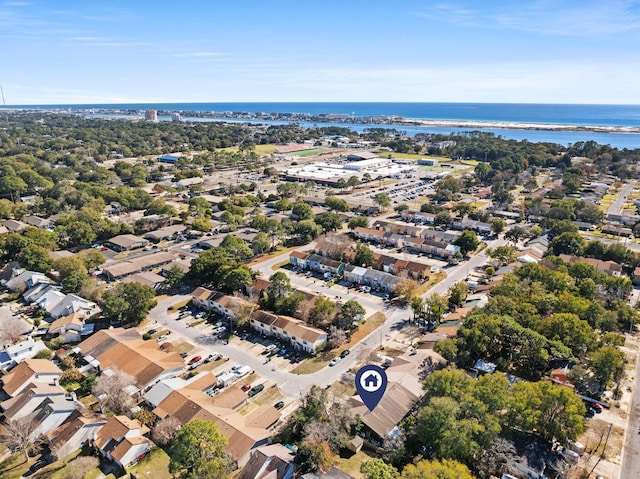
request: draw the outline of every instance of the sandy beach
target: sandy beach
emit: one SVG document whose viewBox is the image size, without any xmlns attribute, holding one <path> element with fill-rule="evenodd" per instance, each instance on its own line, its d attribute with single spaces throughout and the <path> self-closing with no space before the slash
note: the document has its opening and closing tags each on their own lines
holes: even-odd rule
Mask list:
<svg viewBox="0 0 640 479">
<path fill-rule="evenodd" d="M 541 123 L 505 122 L 491 122 L 455 120 L 433 120 L 413 119 L 395 120 L 394 123 L 409 125 L 458 128 L 471 129 L 475 128 L 490 129 L 510 129 L 531 130 L 593 132 L 610 133 L 623 133 L 636 134 L 640 133 L 640 127 L 584 125 L 551 124 Z"/>
</svg>

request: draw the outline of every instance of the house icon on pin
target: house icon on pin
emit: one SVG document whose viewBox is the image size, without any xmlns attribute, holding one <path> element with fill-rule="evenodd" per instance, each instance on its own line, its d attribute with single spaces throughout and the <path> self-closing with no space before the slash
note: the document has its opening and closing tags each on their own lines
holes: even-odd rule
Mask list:
<svg viewBox="0 0 640 479">
<path fill-rule="evenodd" d="M 377 388 L 378 386 L 378 379 L 377 375 L 373 374 L 370 374 L 369 376 L 365 378 L 364 382 L 366 388 Z"/>
</svg>

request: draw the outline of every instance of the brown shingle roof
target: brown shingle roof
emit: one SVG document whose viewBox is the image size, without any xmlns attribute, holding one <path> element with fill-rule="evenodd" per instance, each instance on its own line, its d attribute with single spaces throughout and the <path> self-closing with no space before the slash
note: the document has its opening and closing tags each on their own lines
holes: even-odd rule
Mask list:
<svg viewBox="0 0 640 479">
<path fill-rule="evenodd" d="M 119 328 L 112 330 L 101 330 L 78 345 L 83 354 L 92 356 L 99 361 L 102 369 L 117 369 L 133 376 L 138 386 L 142 387 L 164 371 L 183 368 L 184 362 L 177 352 L 162 352 L 155 341 L 143 341 L 135 330 L 126 330 Z"/>
<path fill-rule="evenodd" d="M 2 377 L 3 387 L 6 393 L 11 396 L 37 373 L 56 373 L 61 375 L 62 371 L 48 359 L 26 359 L 11 370 L 11 372 Z"/>
<path fill-rule="evenodd" d="M 97 433 L 95 442 L 98 448 L 102 449 L 112 440 L 116 441 L 122 438 L 132 430 L 139 430 L 141 434 L 145 434 L 150 431 L 146 426 L 142 425 L 138 420 L 129 418 L 123 415 L 110 417 L 104 426 Z"/>
</svg>

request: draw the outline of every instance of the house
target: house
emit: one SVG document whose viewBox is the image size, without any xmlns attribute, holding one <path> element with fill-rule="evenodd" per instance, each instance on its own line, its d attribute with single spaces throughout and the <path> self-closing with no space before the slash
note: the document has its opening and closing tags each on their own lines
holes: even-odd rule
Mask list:
<svg viewBox="0 0 640 479">
<path fill-rule="evenodd" d="M 457 255 L 455 254 L 460 251 L 459 246 L 448 244 L 444 242 L 431 239 L 424 239 L 420 249 L 423 253 L 445 258 Z"/>
<path fill-rule="evenodd" d="M 640 285 L 640 266 L 638 267 L 636 267 L 633 273 L 632 282 L 635 285 Z"/>
<path fill-rule="evenodd" d="M 25 295 L 25 301 L 34 306 L 42 309 L 49 313 L 67 296 L 60 291 L 60 287 L 52 285 L 48 285 L 43 288 L 35 287 L 40 289 L 33 294 L 33 288 L 26 293 L 30 293 Z"/>
<path fill-rule="evenodd" d="M 171 253 L 167 252 L 160 252 L 142 256 L 129 260 L 124 260 L 113 263 L 102 269 L 103 271 L 110 280 L 116 280 L 135 273 L 152 270 L 173 262 L 175 260 L 175 256 Z"/>
<path fill-rule="evenodd" d="M 425 364 L 428 358 L 435 363 L 445 363 L 444 359 L 432 351 L 420 349 L 412 355 L 408 352 L 394 359 L 387 371 L 387 388 L 384 395 L 374 410 L 370 412 L 358 395 L 348 399 L 347 405 L 353 418 L 359 415 L 363 425 L 361 433 L 365 440 L 380 446 L 386 438 L 394 435 L 398 425 L 425 394 L 422 384 Z"/>
<path fill-rule="evenodd" d="M 261 334 L 267 336 L 275 336 L 282 340 L 291 344 L 294 349 L 304 351 L 310 354 L 314 354 L 325 346 L 328 337 L 326 332 L 317 328 L 313 328 L 302 321 L 290 317 L 277 315 L 260 310 L 256 310 L 251 314 L 250 325 Z"/>
<path fill-rule="evenodd" d="M 184 425 L 195 419 L 207 420 L 215 422 L 220 432 L 227 438 L 228 442 L 224 449 L 242 467 L 249 461 L 252 451 L 257 448 L 268 444 L 271 434 L 268 429 L 280 419 L 280 413 L 271 406 L 266 404 L 247 415 L 241 415 L 225 403 L 227 393 L 240 393 L 241 398 L 240 405 L 246 401 L 246 393 L 234 388 L 214 396 L 210 396 L 214 383 L 211 383 L 211 374 L 206 374 L 186 386 L 173 390 L 158 403 L 149 403 L 154 407 L 153 412 L 160 419 L 172 417 Z M 233 403 L 238 404 L 235 399 Z"/>
<path fill-rule="evenodd" d="M 433 225 L 435 220 L 435 214 L 413 210 L 407 210 L 401 213 L 401 217 L 404 221 L 411 222 L 417 224 L 422 224 Z"/>
<path fill-rule="evenodd" d="M 60 426 L 66 420 L 78 409 L 83 408 L 83 405 L 73 398 L 58 395 L 46 397 L 34 410 L 29 416 L 34 419 L 36 427 L 30 437 L 35 438 L 44 435 Z"/>
<path fill-rule="evenodd" d="M 25 224 L 35 227 L 40 228 L 47 228 L 51 226 L 51 221 L 47 219 L 36 216 L 31 215 L 24 218 L 23 219 Z"/>
<path fill-rule="evenodd" d="M 130 283 L 135 282 L 144 285 L 152 287 L 156 291 L 162 287 L 163 283 L 167 281 L 165 277 L 150 271 L 142 271 L 144 272 L 135 273 L 131 275 L 125 277 L 120 281 L 123 283 Z"/>
<path fill-rule="evenodd" d="M 148 240 L 131 234 L 125 234 L 123 235 L 119 235 L 112 238 L 108 241 L 109 244 L 113 250 L 121 252 L 143 247 L 148 244 Z"/>
<path fill-rule="evenodd" d="M 306 268 L 306 261 L 309 256 L 309 253 L 295 250 L 290 253 L 289 260 L 290 262 L 295 268 L 304 269 Z"/>
<path fill-rule="evenodd" d="M 56 384 L 30 383 L 17 395 L 2 402 L 1 408 L 6 419 L 13 420 L 33 415 L 33 413 L 44 401 L 57 396 L 64 398 L 67 392 L 60 386 Z"/>
<path fill-rule="evenodd" d="M 253 303 L 234 296 L 229 296 L 219 292 L 215 292 L 203 287 L 197 287 L 192 294 L 192 301 L 199 308 L 214 312 L 227 318 L 231 318 L 237 311 L 243 307 L 251 307 Z"/>
<path fill-rule="evenodd" d="M 19 232 L 28 227 L 28 225 L 27 224 L 17 220 L 9 219 L 4 222 L 3 225 L 9 232 Z"/>
<path fill-rule="evenodd" d="M 491 233 L 491 224 L 478 221 L 467 218 L 459 220 L 454 220 L 452 224 L 452 229 L 459 230 L 459 231 L 468 230 L 474 231 L 480 234 L 487 234 Z"/>
<path fill-rule="evenodd" d="M 606 261 L 572 255 L 560 254 L 559 257 L 566 263 L 580 262 L 588 264 L 594 267 L 596 271 L 605 273 L 611 276 L 621 276 L 622 272 L 622 266 L 614 261 Z"/>
<path fill-rule="evenodd" d="M 14 270 L 12 277 L 7 281 L 6 286 L 10 291 L 24 292 L 41 283 L 50 284 L 51 282 L 44 274 L 27 270 Z"/>
<path fill-rule="evenodd" d="M 8 370 L 14 367 L 25 359 L 30 359 L 36 356 L 41 351 L 47 349 L 43 341 L 34 341 L 32 337 L 29 338 L 19 343 L 6 347 L 0 351 L 0 368 L 4 370 Z"/>
<path fill-rule="evenodd" d="M 383 290 L 392 292 L 402 280 L 392 274 L 381 271 L 371 269 L 367 269 L 366 273 L 363 276 L 363 284 L 368 285 L 374 288 L 379 288 Z"/>
<path fill-rule="evenodd" d="M 90 442 L 93 438 L 97 436 L 97 433 L 107 422 L 106 418 L 97 415 L 86 408 L 77 409 L 57 428 L 51 431 L 47 434 L 50 444 L 50 449 L 58 459 L 63 459 Z"/>
<path fill-rule="evenodd" d="M 368 268 L 360 267 L 361 266 L 346 265 L 344 272 L 344 279 L 349 282 L 359 284 L 363 284 L 364 280 L 364 276 Z"/>
<path fill-rule="evenodd" d="M 101 330 L 79 344 L 74 351 L 81 353 L 91 368 L 101 371 L 117 369 L 128 374 L 133 377 L 136 385 L 139 389 L 144 390 L 162 379 L 174 376 L 183 371 L 184 361 L 177 352 L 167 352 L 160 350 L 157 341 L 144 341 L 136 331 L 117 328 L 108 330 Z"/>
<path fill-rule="evenodd" d="M 67 294 L 51 308 L 42 307 L 48 311 L 50 316 L 56 319 L 76 313 L 83 315 L 83 317 L 88 319 L 97 315 L 102 309 L 95 303 L 74 294 Z"/>
<path fill-rule="evenodd" d="M 95 324 L 85 324 L 85 314 L 82 312 L 75 312 L 65 316 L 63 316 L 57 319 L 50 324 L 47 334 L 48 337 L 56 337 L 60 338 L 61 343 L 80 342 L 83 336 L 87 336 L 93 333 Z"/>
<path fill-rule="evenodd" d="M 273 444 L 265 446 L 259 447 L 252 452 L 249 460 L 236 479 L 293 479 L 295 466 L 294 461 L 295 455 L 292 450 L 280 444 Z"/>
<path fill-rule="evenodd" d="M 316 271 L 324 273 L 324 272 L 328 272 L 334 275 L 341 275 L 346 265 L 344 263 L 325 257 L 315 254 L 310 254 L 306 260 L 307 268 Z"/>
<path fill-rule="evenodd" d="M 147 233 L 143 235 L 143 238 L 155 243 L 157 243 L 162 240 L 172 239 L 173 238 L 187 230 L 186 226 L 177 224 L 155 230 Z"/>
<path fill-rule="evenodd" d="M 1 378 L 2 384 L 2 388 L 9 397 L 13 397 L 17 395 L 30 384 L 57 384 L 62 373 L 60 369 L 48 359 L 26 359 Z"/>
<path fill-rule="evenodd" d="M 354 231 L 354 237 L 361 240 L 368 242 L 379 243 L 383 243 L 385 232 L 380 230 L 370 228 L 358 227 Z"/>
<path fill-rule="evenodd" d="M 130 419 L 125 416 L 122 415 L 110 417 L 108 420 L 99 430 L 96 435 L 94 442 L 101 454 L 106 458 L 116 463 L 121 467 L 124 468 L 136 462 L 149 452 L 150 448 L 150 442 L 143 436 L 149 432 L 148 428 L 135 419 Z"/>
</svg>

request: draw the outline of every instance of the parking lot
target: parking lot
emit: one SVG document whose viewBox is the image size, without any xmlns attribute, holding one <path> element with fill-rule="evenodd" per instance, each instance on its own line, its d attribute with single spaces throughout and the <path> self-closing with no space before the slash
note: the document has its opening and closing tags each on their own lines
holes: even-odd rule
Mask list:
<svg viewBox="0 0 640 479">
<path fill-rule="evenodd" d="M 433 182 L 429 180 L 412 179 L 399 182 L 393 185 L 373 189 L 363 192 L 355 193 L 351 196 L 355 199 L 360 199 L 373 198 L 376 194 L 386 192 L 394 203 L 412 200 L 422 196 L 430 195 L 434 192 Z"/>
</svg>

